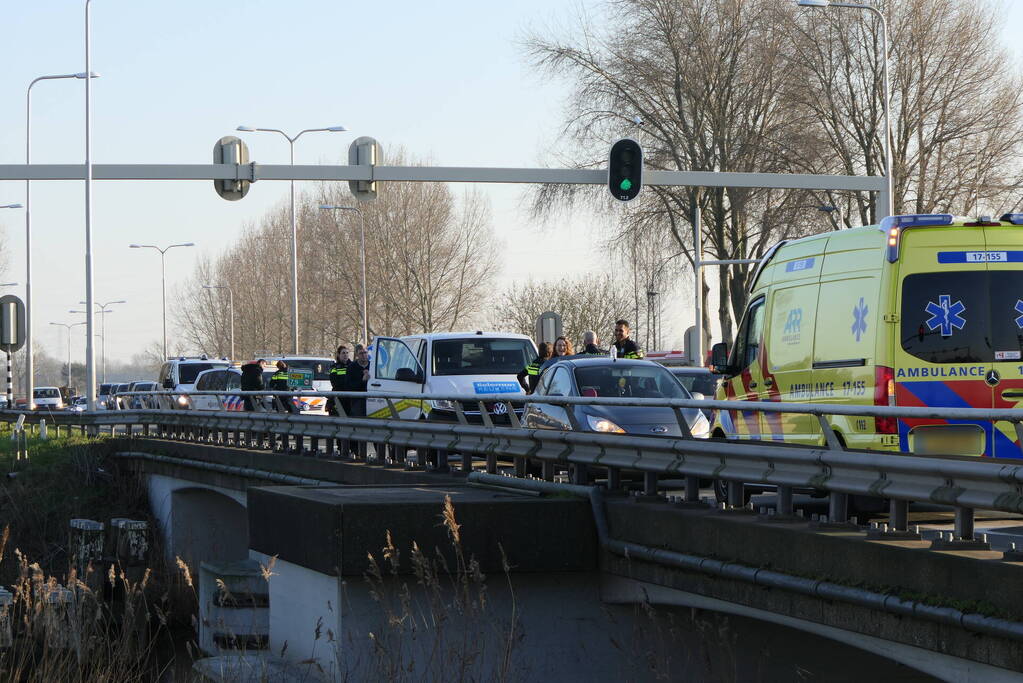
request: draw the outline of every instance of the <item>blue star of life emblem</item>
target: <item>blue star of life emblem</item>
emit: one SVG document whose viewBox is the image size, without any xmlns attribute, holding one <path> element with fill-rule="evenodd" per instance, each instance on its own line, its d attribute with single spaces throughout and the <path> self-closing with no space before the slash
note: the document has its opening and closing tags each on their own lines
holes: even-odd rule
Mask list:
<svg viewBox="0 0 1023 683">
<path fill-rule="evenodd" d="M 857 342 L 860 342 L 862 335 L 866 333 L 868 326 L 866 319 L 869 309 L 865 302 L 864 298 L 860 297 L 858 304 L 853 311 L 854 320 L 850 330 L 855 336 Z"/>
<path fill-rule="evenodd" d="M 1015 322 L 1019 328 L 1023 329 L 1023 300 L 1017 300 L 1015 305 L 1014 310 L 1021 314 L 1015 318 Z"/>
<path fill-rule="evenodd" d="M 959 300 L 952 304 L 950 295 L 939 295 L 938 303 L 928 302 L 925 311 L 933 316 L 925 322 L 931 331 L 939 329 L 942 337 L 951 337 L 954 329 L 963 329 L 967 321 L 962 315 L 966 309 L 965 305 Z"/>
</svg>

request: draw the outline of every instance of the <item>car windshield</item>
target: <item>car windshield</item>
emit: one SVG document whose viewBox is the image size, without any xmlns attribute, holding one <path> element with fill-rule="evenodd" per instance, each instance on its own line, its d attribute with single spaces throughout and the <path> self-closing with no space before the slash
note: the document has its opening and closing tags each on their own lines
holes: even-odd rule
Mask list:
<svg viewBox="0 0 1023 683">
<path fill-rule="evenodd" d="M 610 397 L 682 399 L 690 398 L 689 394 L 675 379 L 669 371 L 659 366 L 652 366 L 610 364 L 604 365 L 577 367 L 574 373 L 581 395 L 589 396 Z"/>
<path fill-rule="evenodd" d="M 717 378 L 713 373 L 707 372 L 685 372 L 681 371 L 673 373 L 678 380 L 690 393 L 695 392 L 710 396 L 715 394 L 717 386 Z"/>
<path fill-rule="evenodd" d="M 109 395 L 111 388 L 112 384 L 106 383 L 108 384 L 101 384 L 99 390 L 98 395 L 100 396 Z"/>
<path fill-rule="evenodd" d="M 188 363 L 179 365 L 179 384 L 192 384 L 199 373 L 210 369 L 228 366 L 225 364 L 203 363 Z"/>
<path fill-rule="evenodd" d="M 1023 272 L 1011 271 L 974 271 L 942 272 L 911 274 L 904 279 L 901 304 L 902 348 L 914 356 L 930 363 L 984 363 L 998 361 L 1020 361 L 1023 357 L 1023 308 L 1019 293 L 1023 285 Z"/>
<path fill-rule="evenodd" d="M 33 390 L 33 394 L 34 398 L 59 398 L 60 395 L 58 389 L 54 388 L 38 388 Z"/>
<path fill-rule="evenodd" d="M 289 359 L 285 361 L 288 365 L 289 371 L 300 370 L 311 370 L 313 373 L 313 379 L 323 381 L 329 380 L 329 371 L 332 361 L 325 359 Z"/>
<path fill-rule="evenodd" d="M 432 374 L 436 376 L 449 375 L 484 375 L 517 374 L 536 357 L 536 353 L 530 341 L 525 339 L 507 339 L 476 337 L 461 339 L 442 339 L 433 341 Z"/>
</svg>

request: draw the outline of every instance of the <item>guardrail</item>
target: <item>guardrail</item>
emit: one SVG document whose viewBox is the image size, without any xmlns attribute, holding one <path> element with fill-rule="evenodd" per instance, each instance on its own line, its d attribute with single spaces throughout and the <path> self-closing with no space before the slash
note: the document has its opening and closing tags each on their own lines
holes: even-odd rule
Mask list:
<svg viewBox="0 0 1023 683">
<path fill-rule="evenodd" d="M 486 472 L 497 473 L 499 460 L 512 463 L 512 475 L 526 478 L 530 462 L 540 463 L 539 475 L 553 481 L 557 469 L 568 470 L 572 483 L 585 483 L 602 474 L 608 489 L 621 489 L 623 473 L 642 473 L 644 494 L 657 495 L 658 477 L 685 478 L 685 501 L 698 501 L 701 478 L 727 482 L 727 507 L 742 508 L 744 485 L 775 487 L 778 493 L 777 516 L 793 515 L 792 491 L 807 489 L 830 495 L 828 520 L 841 523 L 848 518 L 849 495 L 890 499 L 892 532 L 908 536 L 908 502 L 927 501 L 956 507 L 955 540 L 974 544 L 973 521 L 976 508 L 1023 514 L 1023 461 L 925 456 L 846 450 L 835 436 L 826 418 L 838 415 L 1012 422 L 1020 434 L 1023 411 L 1007 410 L 850 406 L 669 399 L 588 398 L 510 395 L 405 394 L 338 392 L 266 392 L 212 391 L 186 394 L 197 395 L 251 397 L 254 412 L 169 409 L 181 392 L 134 392 L 118 395 L 141 398 L 160 408 L 111 410 L 62 415 L 52 423 L 91 426 L 125 426 L 126 435 L 157 433 L 164 438 L 248 447 L 273 447 L 278 440 L 304 447 L 307 438 L 318 454 L 319 439 L 378 444 L 372 464 L 402 466 L 406 449 L 414 449 L 436 469 L 447 470 L 449 452 L 462 454 L 462 471 L 472 471 L 473 456 L 485 459 Z M 670 437 L 524 428 L 515 412 L 528 404 L 668 408 L 676 415 L 682 437 Z M 812 446 L 756 441 L 695 438 L 689 430 L 685 412 L 703 408 L 816 415 L 827 445 Z M 456 414 L 456 424 L 400 419 L 397 403 L 407 401 L 445 401 Z M 322 396 L 335 403 L 339 416 L 332 417 L 282 412 L 288 400 L 297 396 Z M 385 419 L 346 416 L 344 398 L 381 400 L 391 415 Z M 470 424 L 463 405 L 478 405 L 480 424 Z M 494 424 L 493 406 L 502 404 L 508 425 Z M 1 411 L 0 420 L 12 421 L 26 411 Z M 269 410 L 264 400 L 272 401 L 277 410 Z"/>
</svg>

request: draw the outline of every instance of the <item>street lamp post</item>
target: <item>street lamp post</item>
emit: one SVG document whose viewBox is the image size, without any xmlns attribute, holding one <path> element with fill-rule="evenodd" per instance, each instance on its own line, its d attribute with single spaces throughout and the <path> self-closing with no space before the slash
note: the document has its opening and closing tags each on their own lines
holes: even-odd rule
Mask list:
<svg viewBox="0 0 1023 683">
<path fill-rule="evenodd" d="M 884 200 L 877 203 L 877 222 L 893 213 L 894 193 L 893 163 L 891 145 L 891 133 L 890 104 L 891 98 L 888 63 L 889 59 L 888 26 L 885 16 L 879 9 L 870 5 L 832 0 L 797 0 L 797 5 L 807 7 L 829 8 L 829 7 L 865 10 L 874 14 L 880 19 L 882 31 L 882 71 L 884 134 L 885 173 L 887 185 L 887 196 Z"/>
<path fill-rule="evenodd" d="M 154 249 L 160 252 L 161 258 L 162 296 L 163 339 L 163 356 L 165 361 L 167 357 L 166 309 L 166 288 L 165 265 L 165 256 L 166 252 L 175 247 L 191 247 L 195 244 L 193 242 L 168 245 L 162 248 L 154 245 L 148 245 L 132 244 L 128 246 L 131 248 L 149 248 Z M 88 313 L 91 319 L 91 307 Z"/>
<path fill-rule="evenodd" d="M 365 219 L 364 214 L 360 209 L 356 207 L 337 205 L 320 205 L 320 210 L 350 211 L 358 214 L 360 219 L 361 231 L 361 260 L 362 308 L 363 336 L 362 343 L 369 345 L 368 328 L 367 278 L 366 271 L 366 252 L 365 229 Z"/>
<path fill-rule="evenodd" d="M 297 227 L 295 193 L 295 182 L 293 179 L 290 183 L 291 226 L 291 259 L 292 281 L 292 339 L 293 353 L 297 355 L 299 351 L 298 328 L 298 275 L 297 252 Z M 294 143 L 304 134 L 310 132 L 343 132 L 347 130 L 343 125 L 329 127 L 304 129 L 292 137 L 280 129 L 268 128 L 258 128 L 246 126 L 238 126 L 237 130 L 243 132 L 272 132 L 281 134 L 289 142 L 290 154 L 290 164 L 294 166 Z"/>
<path fill-rule="evenodd" d="M 94 348 L 94 308 L 94 283 L 92 241 L 92 179 L 93 174 L 91 150 L 91 84 L 94 79 L 88 76 L 85 80 L 85 259 L 85 299 L 87 303 L 86 320 L 86 383 L 87 411 L 95 410 L 96 381 Z M 90 14 L 91 0 L 85 0 L 85 65 L 84 74 L 92 75 L 91 62 L 91 18 Z"/>
<path fill-rule="evenodd" d="M 230 356 L 231 360 L 235 360 L 235 347 L 234 318 L 233 291 L 229 285 L 203 285 L 203 289 L 223 289 L 227 290 L 229 297 L 230 334 Z"/>
<path fill-rule="evenodd" d="M 105 383 L 106 379 L 105 328 L 105 315 L 114 311 L 106 310 L 110 306 L 117 304 L 123 304 L 128 303 L 124 300 L 117 300 L 104 303 L 95 302 L 95 305 L 100 309 L 101 317 L 101 332 L 93 336 L 100 337 L 101 343 L 101 382 Z M 85 313 L 85 310 L 71 310 L 70 313 Z M 85 304 L 86 302 L 80 300 L 79 304 Z"/>
<path fill-rule="evenodd" d="M 67 329 L 68 343 L 67 377 L 67 386 L 70 390 L 71 384 L 71 328 L 82 325 L 87 325 L 87 322 L 70 323 L 72 324 L 65 323 L 49 322 L 50 325 L 65 327 Z M 33 399 L 31 395 L 28 399 L 30 406 Z"/>
<path fill-rule="evenodd" d="M 25 370 L 27 395 L 31 397 L 34 385 L 33 332 L 32 265 L 32 235 L 30 206 L 31 208 L 31 181 L 25 180 L 25 241 L 26 249 L 25 314 L 26 337 L 25 342 Z M 26 92 L 26 149 L 25 162 L 28 166 L 31 162 L 31 100 L 32 90 L 36 83 L 46 80 L 81 79 L 86 81 L 86 72 L 79 73 L 39 76 L 31 81 Z M 100 75 L 90 71 L 89 78 L 96 78 Z"/>
</svg>

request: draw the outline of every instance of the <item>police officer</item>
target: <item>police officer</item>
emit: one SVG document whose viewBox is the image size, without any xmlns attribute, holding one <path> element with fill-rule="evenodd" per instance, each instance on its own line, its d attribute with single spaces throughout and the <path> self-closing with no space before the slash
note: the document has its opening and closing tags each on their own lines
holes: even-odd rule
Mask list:
<svg viewBox="0 0 1023 683">
<path fill-rule="evenodd" d="M 271 377 L 268 389 L 271 391 L 289 392 L 291 390 L 288 384 L 288 367 L 285 361 L 279 359 L 276 364 L 276 371 Z M 275 396 L 274 401 L 279 412 L 292 413 L 298 412 L 295 407 L 291 396 Z M 280 434 L 280 450 L 287 450 L 289 438 L 288 434 Z"/>
<path fill-rule="evenodd" d="M 348 347 L 344 345 L 339 345 L 336 350 L 335 361 L 329 369 L 328 374 L 331 386 L 331 391 L 348 391 L 347 374 L 351 362 Z M 338 416 L 336 401 L 339 402 L 346 415 L 350 414 L 350 400 L 346 398 L 329 398 L 327 402 L 327 415 Z M 339 457 L 347 457 L 350 449 L 348 440 L 335 439 Z"/>
<path fill-rule="evenodd" d="M 582 354 L 587 355 L 606 355 L 607 351 L 600 349 L 598 345 L 599 341 L 596 333 L 592 330 L 586 330 L 583 335 L 583 349 Z"/>
<path fill-rule="evenodd" d="M 638 344 L 629 337 L 630 333 L 630 329 L 628 321 L 620 319 L 615 322 L 614 336 L 616 340 L 613 345 L 616 351 L 616 357 L 627 359 L 642 359 L 644 355 L 643 351 L 639 348 Z"/>
<path fill-rule="evenodd" d="M 349 357 L 349 351 L 346 345 L 341 345 L 336 348 L 335 361 L 330 368 L 328 372 L 331 387 L 331 391 L 347 391 L 347 374 L 351 361 Z M 327 409 L 328 415 L 338 415 L 333 398 L 327 402 Z M 347 399 L 340 399 L 341 404 L 346 413 L 349 411 L 349 404 Z"/>
<path fill-rule="evenodd" d="M 551 345 L 546 342 L 542 342 L 539 346 L 539 356 L 518 373 L 517 378 L 524 391 L 529 394 L 533 393 L 538 383 L 541 367 L 551 356 Z"/>
</svg>

